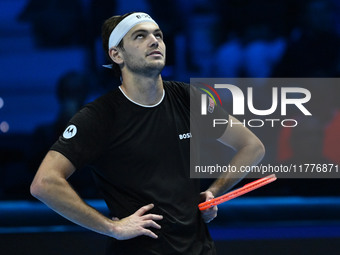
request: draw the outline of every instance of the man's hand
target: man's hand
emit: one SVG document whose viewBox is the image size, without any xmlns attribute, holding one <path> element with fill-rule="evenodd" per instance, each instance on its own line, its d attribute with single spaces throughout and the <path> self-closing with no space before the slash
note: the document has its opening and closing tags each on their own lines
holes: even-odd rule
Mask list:
<svg viewBox="0 0 340 255">
<path fill-rule="evenodd" d="M 163 215 L 149 214 L 143 215 L 154 207 L 153 203 L 148 205 L 144 206 L 139 209 L 133 214 L 127 217 L 120 220 L 117 218 L 113 218 L 115 226 L 115 233 L 113 237 L 119 240 L 124 240 L 133 238 L 139 236 L 144 235 L 148 236 L 152 238 L 158 238 L 158 236 L 147 228 L 152 227 L 157 229 L 161 229 L 161 226 L 154 221 L 163 219 Z"/>
<path fill-rule="evenodd" d="M 214 206 L 210 208 L 203 211 L 201 211 L 202 217 L 205 223 L 209 223 L 211 221 L 217 216 L 217 212 L 218 210 L 217 206 Z M 208 191 L 202 192 L 200 194 L 200 201 L 203 202 L 208 201 L 214 198 L 214 196 L 211 191 L 207 190 Z"/>
</svg>

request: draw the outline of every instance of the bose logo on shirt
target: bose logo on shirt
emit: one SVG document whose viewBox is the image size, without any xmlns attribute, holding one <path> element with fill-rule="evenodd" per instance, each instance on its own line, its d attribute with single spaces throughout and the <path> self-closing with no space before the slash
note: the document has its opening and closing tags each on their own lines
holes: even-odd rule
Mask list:
<svg viewBox="0 0 340 255">
<path fill-rule="evenodd" d="M 69 139 L 75 136 L 77 132 L 77 130 L 76 126 L 72 125 L 69 125 L 65 130 L 63 134 L 63 136 L 65 139 Z"/>
<path fill-rule="evenodd" d="M 187 139 L 191 138 L 192 137 L 191 133 L 188 133 L 184 134 L 180 134 L 179 136 L 180 140 Z"/>
</svg>

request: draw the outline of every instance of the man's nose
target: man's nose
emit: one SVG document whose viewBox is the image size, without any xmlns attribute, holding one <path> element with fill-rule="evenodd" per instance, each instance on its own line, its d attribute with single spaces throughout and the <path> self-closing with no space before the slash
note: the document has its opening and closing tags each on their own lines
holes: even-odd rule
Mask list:
<svg viewBox="0 0 340 255">
<path fill-rule="evenodd" d="M 150 37 L 150 45 L 149 43 L 150 47 L 158 48 L 159 44 L 159 43 L 156 37 L 154 36 L 156 35 L 151 34 Z"/>
</svg>

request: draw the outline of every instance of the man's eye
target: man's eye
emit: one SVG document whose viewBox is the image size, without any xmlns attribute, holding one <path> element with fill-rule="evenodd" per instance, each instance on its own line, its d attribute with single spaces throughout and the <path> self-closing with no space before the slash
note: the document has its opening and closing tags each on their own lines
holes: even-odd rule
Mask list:
<svg viewBox="0 0 340 255">
<path fill-rule="evenodd" d="M 156 35 L 155 33 L 155 37 L 158 38 L 163 39 L 163 35 L 161 33 L 157 33 Z"/>
<path fill-rule="evenodd" d="M 140 39 L 144 38 L 144 35 L 140 34 L 139 34 L 137 35 L 136 35 L 135 39 Z"/>
</svg>

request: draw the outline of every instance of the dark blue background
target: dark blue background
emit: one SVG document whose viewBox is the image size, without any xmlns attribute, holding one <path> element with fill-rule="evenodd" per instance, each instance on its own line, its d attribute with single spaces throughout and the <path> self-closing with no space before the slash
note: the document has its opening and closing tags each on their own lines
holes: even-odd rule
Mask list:
<svg viewBox="0 0 340 255">
<path fill-rule="evenodd" d="M 121 14 L 131 11 L 143 11 L 149 13 L 159 24 L 164 33 L 167 47 L 167 66 L 163 72 L 163 78 L 189 82 L 191 77 L 340 77 L 340 49 L 339 45 L 340 25 L 340 2 L 336 0 L 218 0 L 119 0 L 0 0 L 0 201 L 0 215 L 1 253 L 12 254 L 74 254 L 82 250 L 82 254 L 100 253 L 106 243 L 102 236 L 82 231 L 36 201 L 29 193 L 29 185 L 45 153 L 63 129 L 69 116 L 83 104 L 120 84 L 101 64 L 108 64 L 101 46 L 100 31 L 102 21 L 115 14 Z M 339 181 L 326 179 L 304 180 L 286 180 L 277 181 L 259 190 L 221 206 L 219 216 L 210 227 L 222 255 L 228 250 L 231 254 L 339 254 Z M 322 112 L 304 123 L 296 136 L 279 133 L 268 133 L 270 146 L 277 148 L 270 151 L 265 161 L 292 160 L 296 155 L 290 155 L 283 142 L 288 139 L 297 150 L 307 145 L 312 153 L 306 156 L 306 160 L 325 159 L 323 134 L 327 131 L 332 140 L 340 141 L 339 89 L 335 86 L 332 90 L 317 89 L 310 106 L 314 113 Z M 99 195 L 93 185 L 89 169 L 84 169 L 72 176 L 70 181 L 84 198 L 97 199 Z M 340 158 L 337 145 L 332 156 L 327 158 L 328 163 L 339 163 Z M 99 200 L 95 200 L 94 204 L 105 212 L 105 205 Z M 204 180 L 205 186 L 212 180 Z"/>
</svg>

